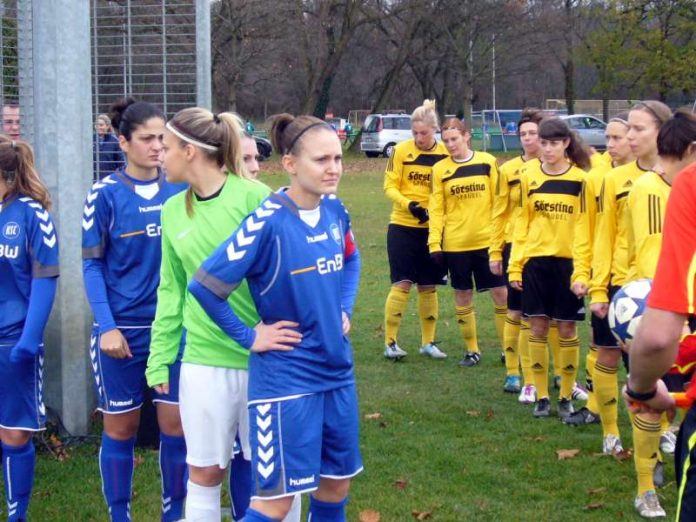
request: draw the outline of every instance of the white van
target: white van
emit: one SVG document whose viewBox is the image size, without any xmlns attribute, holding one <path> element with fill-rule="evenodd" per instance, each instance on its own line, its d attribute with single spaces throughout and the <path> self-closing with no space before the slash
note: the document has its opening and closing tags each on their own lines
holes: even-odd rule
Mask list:
<svg viewBox="0 0 696 522">
<path fill-rule="evenodd" d="M 360 150 L 365 153 L 367 157 L 375 158 L 382 154 L 386 157 L 390 157 L 396 144 L 402 141 L 412 138 L 411 129 L 411 117 L 407 114 L 371 114 L 366 119 L 363 126 L 361 137 Z"/>
</svg>

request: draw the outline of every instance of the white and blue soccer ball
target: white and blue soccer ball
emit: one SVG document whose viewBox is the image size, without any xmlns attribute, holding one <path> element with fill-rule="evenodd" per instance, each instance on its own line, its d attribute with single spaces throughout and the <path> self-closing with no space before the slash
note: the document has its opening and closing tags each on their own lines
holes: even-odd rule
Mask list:
<svg viewBox="0 0 696 522">
<path fill-rule="evenodd" d="M 624 285 L 613 297 L 608 310 L 608 319 L 609 325 L 614 336 L 620 341 L 625 343 L 631 341 L 635 335 L 639 324 L 647 305 L 647 298 L 651 290 L 652 283 L 652 279 L 640 279 Z"/>
</svg>

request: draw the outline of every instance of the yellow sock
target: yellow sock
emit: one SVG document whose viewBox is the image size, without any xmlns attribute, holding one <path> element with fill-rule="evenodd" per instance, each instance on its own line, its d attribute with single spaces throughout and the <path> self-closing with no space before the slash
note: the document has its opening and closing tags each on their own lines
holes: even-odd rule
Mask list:
<svg viewBox="0 0 696 522">
<path fill-rule="evenodd" d="M 398 287 L 392 286 L 386 300 L 385 307 L 385 345 L 397 342 L 397 336 L 401 321 L 408 304 L 409 292 Z"/>
<path fill-rule="evenodd" d="M 477 340 L 477 331 L 473 304 L 468 306 L 456 306 L 456 316 L 458 325 L 467 347 L 467 351 L 472 352 L 480 352 Z"/>
<path fill-rule="evenodd" d="M 545 398 L 549 398 L 548 383 L 548 377 L 549 355 L 547 344 L 548 340 L 547 336 L 537 337 L 530 333 L 528 342 L 531 366 L 534 377 L 534 381 L 537 391 L 537 399 Z"/>
<path fill-rule="evenodd" d="M 670 426 L 670 422 L 669 420 L 666 412 L 663 412 L 660 417 L 661 430 L 661 434 L 667 431 L 669 431 Z"/>
<path fill-rule="evenodd" d="M 548 343 L 551 350 L 553 361 L 553 373 L 554 377 L 561 376 L 561 362 L 559 336 L 557 323 L 551 320 L 548 335 Z"/>
<path fill-rule="evenodd" d="M 634 451 L 634 462 L 637 476 L 638 486 L 638 495 L 641 495 L 647 491 L 654 490 L 655 486 L 653 480 L 653 471 L 658 458 L 661 429 L 659 416 L 651 414 L 637 414 L 632 416 Z"/>
<path fill-rule="evenodd" d="M 504 329 L 507 316 L 507 305 L 499 306 L 495 305 L 495 327 L 497 336 L 501 347 L 501 351 L 505 351 L 506 347 L 504 337 Z"/>
<path fill-rule="evenodd" d="M 532 372 L 530 355 L 529 350 L 529 339 L 530 329 L 529 320 L 522 318 L 520 321 L 520 327 L 518 347 L 520 362 L 524 385 L 535 385 L 533 372 Z"/>
<path fill-rule="evenodd" d="M 512 317 L 508 315 L 505 320 L 504 331 L 504 347 L 506 370 L 507 375 L 515 376 L 519 376 L 519 368 L 520 360 L 518 348 L 520 333 L 520 320 Z M 497 309 L 496 311 L 496 319 L 497 317 Z"/>
<path fill-rule="evenodd" d="M 579 355 L 580 341 L 576 334 L 573 338 L 565 339 L 559 339 L 560 350 L 559 359 L 561 370 L 561 375 L 560 398 L 571 399 L 573 387 L 576 380 L 579 363 Z"/>
<path fill-rule="evenodd" d="M 435 340 L 436 324 L 438 316 L 439 306 L 436 290 L 434 289 L 428 291 L 418 292 L 418 311 L 420 320 L 422 341 L 421 346 L 431 343 Z"/>
<path fill-rule="evenodd" d="M 593 386 L 593 375 L 596 369 L 594 369 L 597 359 L 597 347 L 590 345 L 588 353 L 586 357 L 586 383 L 588 395 L 588 400 L 586 406 L 592 413 L 598 413 L 598 408 Z"/>
<path fill-rule="evenodd" d="M 617 368 L 611 368 L 603 365 L 598 362 L 595 365 L 595 371 L 593 377 L 593 386 L 603 429 L 603 436 L 611 434 L 619 436 L 619 430 L 617 422 L 618 410 L 617 406 L 618 396 Z"/>
</svg>

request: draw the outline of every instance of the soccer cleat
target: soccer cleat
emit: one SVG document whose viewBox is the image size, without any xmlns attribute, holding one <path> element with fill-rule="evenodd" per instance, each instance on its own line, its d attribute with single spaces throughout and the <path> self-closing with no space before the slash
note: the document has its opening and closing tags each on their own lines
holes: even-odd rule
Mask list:
<svg viewBox="0 0 696 522">
<path fill-rule="evenodd" d="M 395 342 L 390 342 L 385 348 L 384 353 L 384 357 L 388 359 L 395 360 L 399 360 L 406 356 L 407 352 L 400 348 Z"/>
<path fill-rule="evenodd" d="M 668 430 L 663 433 L 660 438 L 659 447 L 661 452 L 671 455 L 675 454 L 676 446 L 676 436 L 673 432 Z"/>
<path fill-rule="evenodd" d="M 634 505 L 638 513 L 641 517 L 650 519 L 666 517 L 666 513 L 660 504 L 656 492 L 651 490 L 635 497 Z"/>
<path fill-rule="evenodd" d="M 550 417 L 550 402 L 548 398 L 540 398 L 535 404 L 533 412 L 533 416 L 537 418 L 546 417 Z"/>
<path fill-rule="evenodd" d="M 441 351 L 434 342 L 433 343 L 429 343 L 421 347 L 419 350 L 420 354 L 426 355 L 434 359 L 443 359 L 447 358 L 447 354 Z"/>
<path fill-rule="evenodd" d="M 534 385 L 527 384 L 523 387 L 518 397 L 518 402 L 525 404 L 534 404 L 536 401 L 536 389 Z"/>
<path fill-rule="evenodd" d="M 623 451 L 622 443 L 619 437 L 613 434 L 609 434 L 603 438 L 603 443 L 602 450 L 603 454 L 608 455 L 613 455 L 619 453 Z"/>
<path fill-rule="evenodd" d="M 476 352 L 469 352 L 458 362 L 459 366 L 466 367 L 472 367 L 478 365 L 480 361 L 480 353 Z"/>
<path fill-rule="evenodd" d="M 581 387 L 577 383 L 574 383 L 572 391 L 571 396 L 573 400 L 587 401 L 588 399 L 588 395 L 586 391 Z"/>
<path fill-rule="evenodd" d="M 521 381 L 519 376 L 515 375 L 510 375 L 506 377 L 503 388 L 504 392 L 511 393 L 519 393 L 521 389 Z"/>
<path fill-rule="evenodd" d="M 566 425 L 576 426 L 587 425 L 600 423 L 600 418 L 598 413 L 594 413 L 587 408 L 583 407 L 576 411 L 563 421 Z"/>
<path fill-rule="evenodd" d="M 657 461 L 653 471 L 653 482 L 655 487 L 662 488 L 665 484 L 664 467 L 664 463 L 660 461 Z"/>
<path fill-rule="evenodd" d="M 561 421 L 564 422 L 574 413 L 574 410 L 570 399 L 563 398 L 558 401 L 558 415 Z"/>
</svg>

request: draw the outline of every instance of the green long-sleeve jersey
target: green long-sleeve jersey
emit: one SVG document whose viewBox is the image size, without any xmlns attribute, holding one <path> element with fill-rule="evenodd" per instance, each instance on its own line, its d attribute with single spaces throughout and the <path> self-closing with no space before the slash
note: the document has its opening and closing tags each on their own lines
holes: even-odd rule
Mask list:
<svg viewBox="0 0 696 522">
<path fill-rule="evenodd" d="M 168 366 L 176 360 L 183 327 L 187 332 L 183 362 L 219 367 L 244 369 L 248 367 L 248 351 L 229 338 L 208 316 L 187 289 L 189 281 L 205 259 L 234 232 L 242 220 L 268 196 L 270 189 L 262 183 L 230 175 L 218 196 L 203 200 L 191 196 L 192 216 L 187 213 L 185 191 L 168 200 L 162 209 L 161 220 L 162 260 L 157 298 L 156 316 L 153 324 L 149 358 L 146 373 L 148 386 L 168 383 Z M 249 326 L 256 324 L 259 318 L 247 286 L 245 282 L 227 299 L 239 317 Z"/>
</svg>

